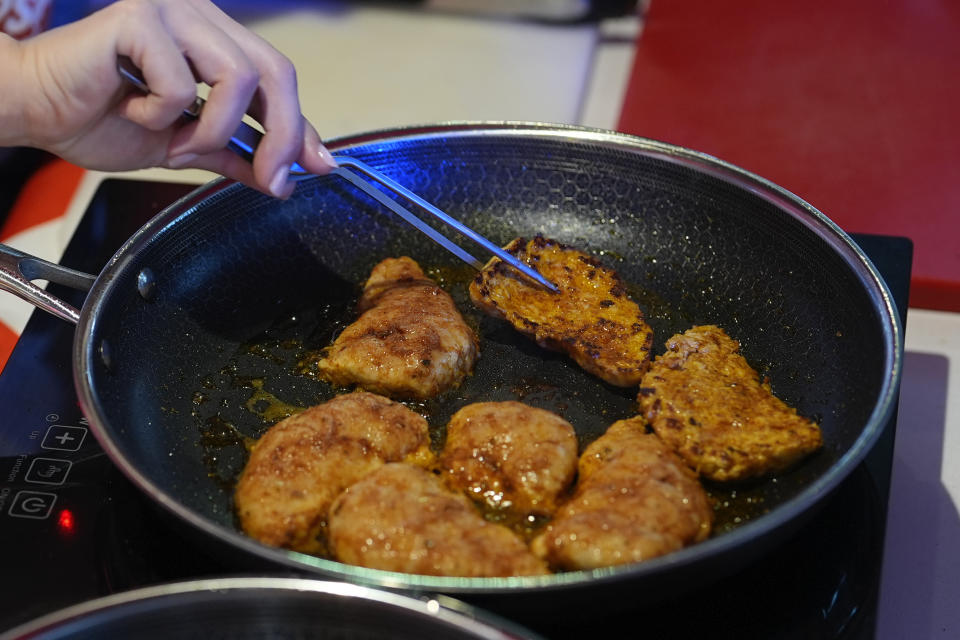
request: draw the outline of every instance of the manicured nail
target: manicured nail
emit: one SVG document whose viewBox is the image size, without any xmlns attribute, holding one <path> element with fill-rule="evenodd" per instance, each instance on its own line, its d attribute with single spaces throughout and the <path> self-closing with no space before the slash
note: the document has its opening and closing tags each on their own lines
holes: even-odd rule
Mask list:
<svg viewBox="0 0 960 640">
<path fill-rule="evenodd" d="M 191 163 L 197 158 L 197 154 L 189 153 L 186 153 L 170 157 L 167 161 L 167 166 L 173 169 L 179 169 Z"/>
<path fill-rule="evenodd" d="M 337 168 L 338 164 L 333 156 L 325 146 L 321 145 L 318 150 L 318 154 L 323 163 L 330 167 L 332 169 Z"/>
<path fill-rule="evenodd" d="M 287 190 L 286 188 L 291 166 L 289 165 L 282 165 L 275 174 L 269 185 L 270 192 L 276 197 L 283 197 Z"/>
</svg>

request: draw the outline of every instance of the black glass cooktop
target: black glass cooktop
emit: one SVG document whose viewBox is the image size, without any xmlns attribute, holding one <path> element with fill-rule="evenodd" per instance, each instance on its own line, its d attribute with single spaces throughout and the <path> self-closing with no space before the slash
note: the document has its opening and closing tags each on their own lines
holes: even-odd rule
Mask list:
<svg viewBox="0 0 960 640">
<path fill-rule="evenodd" d="M 80 601 L 145 585 L 238 571 L 207 554 L 135 490 L 110 462 L 89 433 L 74 395 L 71 367 L 72 326 L 39 311 L 33 315 L 0 378 L 0 547 L 3 556 L 0 592 L 0 630 Z M 548 637 L 606 637 L 622 629 L 650 638 L 725 637 L 750 638 L 873 638 L 896 419 L 892 418 L 876 448 L 827 501 L 815 517 L 783 545 L 743 571 L 678 599 L 647 607 L 641 602 L 622 616 L 591 617 L 589 601 L 576 611 L 536 611 L 518 622 Z M 191 189 L 186 185 L 113 179 L 102 182 L 65 253 L 62 264 L 90 273 L 97 273 L 119 245 L 153 214 Z M 904 323 L 913 247 L 905 238 L 854 235 L 890 285 Z M 53 284 L 49 290 L 80 307 L 85 295 Z"/>
</svg>

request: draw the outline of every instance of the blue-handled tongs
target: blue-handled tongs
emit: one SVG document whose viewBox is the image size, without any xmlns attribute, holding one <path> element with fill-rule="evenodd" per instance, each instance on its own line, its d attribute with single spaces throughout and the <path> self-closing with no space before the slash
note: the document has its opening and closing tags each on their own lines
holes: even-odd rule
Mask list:
<svg viewBox="0 0 960 640">
<path fill-rule="evenodd" d="M 485 249 L 538 283 L 552 291 L 557 291 L 557 287 L 535 270 L 470 228 L 450 216 L 395 181 L 357 159 L 337 154 L 335 158 L 338 165 L 331 173 L 345 179 L 425 234 L 440 245 L 468 264 L 480 271 L 484 264 L 426 223 L 370 182 L 372 181 L 418 207 Z M 253 155 L 264 133 L 242 121 L 228 143 L 228 148 L 252 163 Z M 128 57 L 122 56 L 118 60 L 118 71 L 122 77 L 145 93 L 150 91 L 140 72 Z M 199 118 L 205 102 L 199 95 L 183 113 L 186 118 L 193 119 Z M 312 175 L 295 162 L 290 170 L 291 180 L 306 179 Z"/>
</svg>

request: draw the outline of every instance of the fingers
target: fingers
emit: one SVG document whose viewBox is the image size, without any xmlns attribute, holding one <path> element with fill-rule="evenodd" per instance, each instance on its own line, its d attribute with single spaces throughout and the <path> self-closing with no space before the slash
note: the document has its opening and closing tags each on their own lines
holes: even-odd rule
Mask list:
<svg viewBox="0 0 960 640">
<path fill-rule="evenodd" d="M 300 113 L 296 74 L 293 64 L 263 39 L 247 30 L 206 0 L 190 0 L 192 6 L 236 41 L 260 72 L 260 85 L 248 112 L 260 122 L 265 132 L 254 159 L 254 172 L 261 185 L 266 179 L 268 188 L 275 193 L 283 189 L 291 163 L 297 160 L 306 170 L 319 174 L 328 173 L 336 164 L 321 143 L 319 135 L 305 120 Z"/>
<path fill-rule="evenodd" d="M 214 170 L 281 198 L 293 191 L 287 180 L 291 163 L 298 162 L 309 171 L 322 174 L 336 166 L 316 132 L 301 116 L 295 69 L 290 61 L 264 40 L 244 28 L 206 0 L 133 0 L 122 3 L 130 27 L 118 45 L 118 53 L 129 55 L 142 72 L 151 92 L 149 96 L 131 95 L 118 106 L 121 115 L 153 131 L 172 127 L 165 166 L 188 166 Z M 259 121 L 265 132 L 250 167 L 223 150 L 247 111 Z M 198 122 L 182 123 L 181 110 L 190 104 L 195 96 L 197 79 L 211 87 Z"/>
<path fill-rule="evenodd" d="M 309 172 L 321 175 L 329 173 L 332 169 L 337 167 L 336 161 L 330 152 L 323 144 L 319 135 L 314 127 L 304 119 L 304 132 L 301 153 L 297 160 L 300 165 Z"/>
<path fill-rule="evenodd" d="M 196 96 L 196 82 L 188 63 L 174 40 L 156 26 L 163 23 L 159 11 L 148 3 L 117 3 L 108 10 L 119 15 L 113 18 L 119 21 L 117 44 L 117 54 L 129 56 L 141 73 L 150 89 L 149 93 L 130 93 L 117 109 L 120 115 L 152 131 L 160 131 L 173 125 L 182 115 L 183 110 L 191 104 Z"/>
<path fill-rule="evenodd" d="M 179 2 L 161 11 L 165 25 L 182 52 L 180 56 L 188 59 L 197 78 L 211 87 L 198 122 L 183 127 L 172 139 L 168 149 L 171 156 L 186 154 L 205 154 L 224 148 L 246 111 L 260 84 L 260 72 L 241 47 L 215 24 L 209 23 L 203 15 L 195 11 L 187 3 Z"/>
<path fill-rule="evenodd" d="M 269 195 L 283 199 L 291 195 L 295 187 L 295 182 L 285 181 L 279 190 L 275 192 L 261 185 L 254 175 L 253 165 L 231 151 L 224 149 L 207 154 L 195 156 L 191 154 L 178 157 L 175 161 L 168 162 L 166 167 L 177 169 L 189 167 L 211 171 L 238 181 Z"/>
<path fill-rule="evenodd" d="M 303 143 L 304 121 L 300 113 L 295 70 L 288 60 L 269 47 L 270 51 L 258 51 L 260 64 L 265 67 L 260 86 L 250 112 L 263 126 L 264 135 L 254 156 L 254 172 L 258 179 L 265 179 L 271 191 L 276 192 L 283 189 L 292 163 L 299 157 Z"/>
<path fill-rule="evenodd" d="M 296 184 L 283 172 L 279 183 L 269 185 L 265 188 L 254 174 L 254 166 L 230 150 L 219 150 L 212 153 L 200 155 L 189 153 L 171 158 L 164 164 L 169 168 L 177 169 L 189 167 L 212 171 L 236 180 L 270 195 L 283 199 L 291 196 Z M 295 161 L 310 174 L 325 175 L 338 165 L 334 158 L 322 143 L 314 127 L 303 119 L 303 137 L 301 154 Z"/>
</svg>

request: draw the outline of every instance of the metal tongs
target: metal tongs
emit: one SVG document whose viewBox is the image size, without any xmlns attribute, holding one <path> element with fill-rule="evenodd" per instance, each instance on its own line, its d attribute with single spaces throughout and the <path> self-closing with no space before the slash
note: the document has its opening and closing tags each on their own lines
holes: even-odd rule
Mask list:
<svg viewBox="0 0 960 640">
<path fill-rule="evenodd" d="M 415 215 L 372 183 L 377 184 L 416 206 L 482 247 L 536 282 L 552 291 L 558 291 L 557 287 L 534 269 L 492 242 L 395 181 L 359 160 L 348 156 L 334 155 L 338 166 L 330 173 L 345 179 L 462 260 L 479 271 L 483 268 L 483 263 Z M 245 122 L 241 122 L 228 143 L 228 148 L 250 162 L 264 134 Z M 127 56 L 121 56 L 118 60 L 118 70 L 122 78 L 145 93 L 150 91 L 139 70 Z M 191 106 L 183 110 L 184 117 L 193 120 L 199 118 L 205 102 L 203 98 L 197 96 Z M 291 179 L 300 180 L 313 176 L 298 164 L 294 162 L 290 171 Z"/>
</svg>

